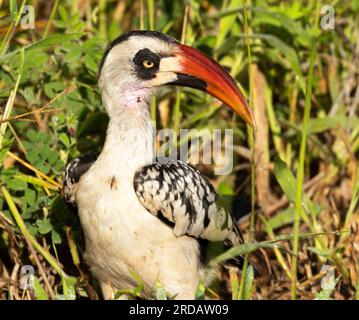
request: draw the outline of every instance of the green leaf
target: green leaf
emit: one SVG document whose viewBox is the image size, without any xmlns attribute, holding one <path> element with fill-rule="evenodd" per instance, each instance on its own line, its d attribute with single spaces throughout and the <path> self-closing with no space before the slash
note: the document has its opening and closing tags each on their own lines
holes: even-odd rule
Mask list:
<svg viewBox="0 0 359 320">
<path fill-rule="evenodd" d="M 83 30 L 85 25 L 85 23 L 81 20 L 78 21 L 72 25 L 71 31 L 72 30 L 74 32 L 79 32 Z"/>
<path fill-rule="evenodd" d="M 38 161 L 39 161 L 40 155 L 38 151 L 39 150 L 33 149 L 29 151 L 26 154 L 26 159 L 32 164 L 33 164 Z"/>
<path fill-rule="evenodd" d="M 49 233 L 52 229 L 52 225 L 49 219 L 41 219 L 43 220 L 38 219 L 36 222 L 37 227 L 38 225 L 38 230 L 40 234 L 45 234 Z"/>
<path fill-rule="evenodd" d="M 251 265 L 249 265 L 247 269 L 247 270 L 244 281 L 243 291 L 242 295 L 242 299 L 246 300 L 250 300 L 253 290 L 254 272 L 253 266 Z"/>
<path fill-rule="evenodd" d="M 50 165 L 53 165 L 57 160 L 59 156 L 57 152 L 55 150 L 51 149 L 50 150 L 48 156 L 48 161 Z"/>
<path fill-rule="evenodd" d="M 167 300 L 167 297 L 166 292 L 160 281 L 158 281 L 160 280 L 156 281 L 156 300 Z"/>
<path fill-rule="evenodd" d="M 18 13 L 18 11 L 17 0 L 9 0 L 9 4 L 11 17 L 13 20 L 15 19 Z"/>
<path fill-rule="evenodd" d="M 51 47 L 55 45 L 62 44 L 63 42 L 73 40 L 80 39 L 86 33 L 80 32 L 79 33 L 59 34 L 54 34 L 48 37 L 47 38 L 34 43 L 26 47 L 25 48 L 26 53 L 29 53 L 33 51 L 51 48 Z M 1 63 L 5 60 L 9 59 L 20 52 L 21 49 L 20 49 L 9 53 L 0 59 L 0 63 Z"/>
<path fill-rule="evenodd" d="M 197 287 L 195 295 L 195 299 L 198 300 L 203 300 L 205 296 L 205 292 L 206 288 L 204 284 L 201 282 L 200 282 Z"/>
<path fill-rule="evenodd" d="M 98 65 L 93 56 L 89 54 L 86 54 L 85 57 L 84 61 L 87 68 L 89 70 L 95 73 L 97 73 L 98 67 Z"/>
<path fill-rule="evenodd" d="M 295 211 L 294 208 L 291 207 L 281 211 L 272 217 L 268 220 L 268 224 L 272 230 L 274 230 L 288 224 L 292 223 L 294 220 L 294 215 Z"/>
<path fill-rule="evenodd" d="M 83 53 L 82 47 L 79 46 L 79 45 L 72 42 L 68 42 L 64 44 L 61 49 L 66 52 L 66 54 L 64 58 L 67 63 L 70 64 L 74 62 L 76 62 L 76 60 L 80 58 Z"/>
<path fill-rule="evenodd" d="M 305 85 L 304 78 L 302 73 L 298 56 L 295 50 L 277 37 L 272 35 L 263 35 L 262 38 L 268 42 L 268 44 L 277 49 L 283 54 L 291 66 L 293 70 L 297 77 L 302 92 L 305 92 Z"/>
<path fill-rule="evenodd" d="M 50 98 L 51 98 L 55 97 L 58 93 L 64 90 L 66 86 L 64 83 L 56 81 L 52 82 L 50 82 L 45 84 L 44 87 L 45 94 Z"/>
<path fill-rule="evenodd" d="M 137 283 L 137 284 L 142 285 L 143 285 L 142 279 L 137 275 L 133 269 L 129 268 L 128 267 L 128 271 L 132 277 Z"/>
<path fill-rule="evenodd" d="M 274 160 L 274 173 L 277 180 L 277 181 L 288 198 L 288 199 L 291 203 L 295 203 L 296 199 L 296 180 L 294 176 L 287 166 L 285 162 L 280 159 L 279 157 L 275 157 Z"/>
<path fill-rule="evenodd" d="M 357 128 L 359 125 L 359 118 L 355 115 L 351 118 L 343 116 L 329 116 L 321 118 L 311 118 L 308 123 L 308 133 L 312 134 L 315 133 L 319 133 L 332 129 L 336 129 L 338 125 L 342 126 L 344 128 L 348 128 L 348 124 L 352 128 Z M 302 130 L 301 126 L 299 126 L 299 130 Z"/>
<path fill-rule="evenodd" d="M 80 15 L 77 11 L 70 19 L 69 24 L 72 26 L 76 25 L 80 20 Z"/>
<path fill-rule="evenodd" d="M 51 150 L 49 146 L 47 145 L 45 145 L 41 147 L 39 151 L 40 151 L 40 155 L 42 160 L 47 160 L 49 157 Z"/>
<path fill-rule="evenodd" d="M 221 182 L 219 186 L 218 187 L 218 192 L 222 195 L 234 195 L 234 191 L 232 186 L 226 182 Z"/>
<path fill-rule="evenodd" d="M 62 133 L 58 136 L 60 137 L 58 138 L 61 143 L 62 141 L 62 143 L 66 148 L 70 148 L 70 144 L 71 145 L 70 139 L 66 133 Z"/>
<path fill-rule="evenodd" d="M 66 277 L 62 277 L 63 293 L 62 295 L 57 295 L 56 298 L 58 300 L 74 300 L 76 299 L 76 295 L 75 286 L 77 282 L 77 280 L 75 277 L 69 276 L 64 276 Z"/>
<path fill-rule="evenodd" d="M 7 180 L 7 185 L 9 189 L 11 189 L 15 191 L 21 191 L 27 189 L 27 183 L 24 181 L 19 179 L 15 179 L 15 178 L 8 181 Z"/>
<path fill-rule="evenodd" d="M 58 172 L 62 170 L 64 166 L 64 162 L 60 159 L 58 159 L 55 164 L 54 164 L 52 168 L 54 172 Z"/>
<path fill-rule="evenodd" d="M 276 156 L 274 159 L 274 173 L 277 180 L 279 184 L 291 203 L 295 205 L 296 197 L 296 179 L 292 173 L 287 166 L 286 163 Z M 312 202 L 308 197 L 304 195 L 302 199 L 302 205 L 306 213 L 310 213 L 314 216 L 318 215 L 322 208 L 318 205 Z"/>
<path fill-rule="evenodd" d="M 329 259 L 330 257 L 331 259 L 331 254 L 328 250 L 316 248 L 314 247 L 308 247 L 308 250 L 318 255 L 319 256 L 321 256 Z"/>
<path fill-rule="evenodd" d="M 36 81 L 37 81 L 40 76 L 40 74 L 44 72 L 45 74 L 48 70 L 47 65 L 49 62 L 50 58 L 48 54 L 44 52 L 36 52 L 34 51 L 27 54 L 27 58 L 24 64 L 24 73 L 26 73 L 26 79 L 30 78 Z M 14 59 L 15 59 L 17 59 L 15 55 Z M 14 63 L 18 62 L 15 60 Z M 35 97 L 38 98 L 40 97 Z"/>
<path fill-rule="evenodd" d="M 51 136 L 44 132 L 41 131 L 37 133 L 37 137 L 38 141 L 42 141 L 41 142 L 49 144 L 51 141 Z"/>
<path fill-rule="evenodd" d="M 68 14 L 67 11 L 63 5 L 60 5 L 58 9 L 59 15 L 62 21 L 67 22 L 68 18 Z"/>
<path fill-rule="evenodd" d="M 115 301 L 116 300 L 118 299 L 123 295 L 127 295 L 132 296 L 133 294 L 132 290 L 128 289 L 120 289 L 122 290 L 117 290 L 114 296 Z"/>
<path fill-rule="evenodd" d="M 257 250 L 257 249 L 262 248 L 272 248 L 276 245 L 274 243 L 264 242 L 251 242 L 249 243 L 243 244 L 236 246 L 230 248 L 230 249 L 223 253 L 217 256 L 211 263 L 220 263 L 235 257 L 239 255 L 243 256 Z"/>
<path fill-rule="evenodd" d="M 255 13 L 253 23 L 252 25 L 265 24 L 269 24 L 274 25 L 281 28 L 285 28 L 291 34 L 296 37 L 296 40 L 300 40 L 301 44 L 309 47 L 310 43 L 310 37 L 309 33 L 302 28 L 301 24 L 293 19 L 287 15 L 277 12 L 270 11 L 266 9 L 258 7 L 251 8 Z"/>
<path fill-rule="evenodd" d="M 25 191 L 25 199 L 28 205 L 31 206 L 35 205 L 36 197 L 36 192 L 34 190 L 27 188 Z"/>
<path fill-rule="evenodd" d="M 53 46 L 58 44 L 62 44 L 63 42 L 73 40 L 79 39 L 85 34 L 81 32 L 80 33 L 60 34 L 54 34 L 27 47 L 25 49 L 29 51 L 42 49 L 46 49 Z"/>
<path fill-rule="evenodd" d="M 61 237 L 59 233 L 53 229 L 52 228 L 51 234 L 52 242 L 56 244 L 61 244 L 62 242 L 62 241 Z"/>
<path fill-rule="evenodd" d="M 48 297 L 46 293 L 42 287 L 40 283 L 40 282 L 37 277 L 34 277 L 34 292 L 37 300 L 48 300 Z"/>
<path fill-rule="evenodd" d="M 33 164 L 36 168 L 42 172 L 42 173 L 47 174 L 49 173 L 51 168 L 48 164 L 42 162 L 42 161 L 38 161 Z"/>
<path fill-rule="evenodd" d="M 37 142 L 38 132 L 37 132 L 33 129 L 29 129 L 26 134 L 26 135 L 30 141 L 35 143 Z"/>
<path fill-rule="evenodd" d="M 33 225 L 28 224 L 26 225 L 27 229 L 33 237 L 34 237 L 38 235 L 38 234 L 37 230 L 38 231 L 37 227 Z"/>
<path fill-rule="evenodd" d="M 238 11 L 236 10 L 230 14 L 221 18 L 220 21 L 218 30 L 219 30 L 217 37 L 216 46 L 217 49 L 223 42 L 223 41 L 229 32 L 233 27 L 233 25 L 237 17 Z M 225 9 L 230 10 L 236 8 L 240 8 L 238 7 L 242 5 L 242 0 L 231 0 L 227 8 Z"/>
<path fill-rule="evenodd" d="M 34 88 L 32 87 L 26 87 L 22 92 L 24 97 L 29 104 L 33 104 L 36 100 L 34 92 Z"/>
<path fill-rule="evenodd" d="M 15 139 L 8 139 L 3 141 L 3 145 L 0 151 L 0 165 L 3 162 L 7 155 L 7 153 L 11 147 L 14 140 Z"/>
</svg>

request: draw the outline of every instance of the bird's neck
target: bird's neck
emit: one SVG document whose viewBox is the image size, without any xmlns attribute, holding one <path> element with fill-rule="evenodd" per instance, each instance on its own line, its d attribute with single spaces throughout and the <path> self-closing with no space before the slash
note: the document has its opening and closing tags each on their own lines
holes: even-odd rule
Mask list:
<svg viewBox="0 0 359 320">
<path fill-rule="evenodd" d="M 154 160 L 153 127 L 149 115 L 147 102 L 144 99 L 142 103 L 137 103 L 133 106 L 129 107 L 119 106 L 117 112 L 111 114 L 104 147 L 99 158 L 104 161 L 107 165 L 113 167 L 109 170 L 118 170 L 131 175 L 139 168 L 150 163 Z"/>
</svg>

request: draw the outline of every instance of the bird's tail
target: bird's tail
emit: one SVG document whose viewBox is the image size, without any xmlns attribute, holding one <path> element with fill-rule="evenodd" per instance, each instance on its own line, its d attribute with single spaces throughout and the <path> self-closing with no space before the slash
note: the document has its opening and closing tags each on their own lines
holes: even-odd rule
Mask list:
<svg viewBox="0 0 359 320">
<path fill-rule="evenodd" d="M 234 222 L 233 229 L 231 233 L 228 238 L 228 241 L 225 242 L 225 247 L 228 251 L 232 246 L 237 246 L 245 243 L 241 232 L 238 225 Z M 234 267 L 240 269 L 238 270 L 242 270 L 244 265 L 244 257 L 240 255 L 239 255 L 224 261 L 223 265 L 226 267 Z M 255 276 L 259 276 L 259 273 L 252 262 L 249 261 L 249 266 L 250 264 L 253 268 Z"/>
<path fill-rule="evenodd" d="M 243 270 L 245 258 L 241 255 L 239 255 L 224 261 L 222 265 L 226 268 L 236 268 L 239 270 Z M 260 274 L 252 261 L 251 262 L 249 259 L 248 264 L 252 266 L 254 272 L 254 276 L 256 277 L 261 275 Z M 225 246 L 227 250 L 233 246 L 226 244 L 225 245 Z"/>
<path fill-rule="evenodd" d="M 240 244 L 244 244 L 244 240 L 242 234 L 238 225 L 234 220 L 233 223 L 233 228 L 227 239 L 228 239 L 229 243 L 233 246 L 240 245 Z"/>
</svg>

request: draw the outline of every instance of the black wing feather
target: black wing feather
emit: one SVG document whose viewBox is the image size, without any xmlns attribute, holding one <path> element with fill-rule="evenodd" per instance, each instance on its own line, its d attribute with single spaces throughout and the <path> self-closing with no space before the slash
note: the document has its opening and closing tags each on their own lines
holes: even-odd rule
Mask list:
<svg viewBox="0 0 359 320">
<path fill-rule="evenodd" d="M 73 207 L 76 207 L 75 198 L 78 183 L 80 179 L 89 169 L 96 160 L 98 156 L 92 153 L 88 153 L 72 160 L 65 168 L 62 191 L 65 201 Z"/>
</svg>

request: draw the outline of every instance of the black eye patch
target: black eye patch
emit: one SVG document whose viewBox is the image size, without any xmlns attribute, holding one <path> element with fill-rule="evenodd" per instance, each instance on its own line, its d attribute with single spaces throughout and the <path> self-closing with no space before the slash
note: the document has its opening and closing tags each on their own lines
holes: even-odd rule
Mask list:
<svg viewBox="0 0 359 320">
<path fill-rule="evenodd" d="M 156 54 L 150 50 L 146 48 L 139 51 L 138 51 L 133 59 L 134 64 L 137 74 L 139 78 L 144 80 L 148 80 L 152 79 L 156 77 L 156 72 L 158 71 L 161 58 Z M 153 63 L 153 67 L 149 69 L 146 69 L 143 65 L 143 61 L 147 60 Z"/>
</svg>

